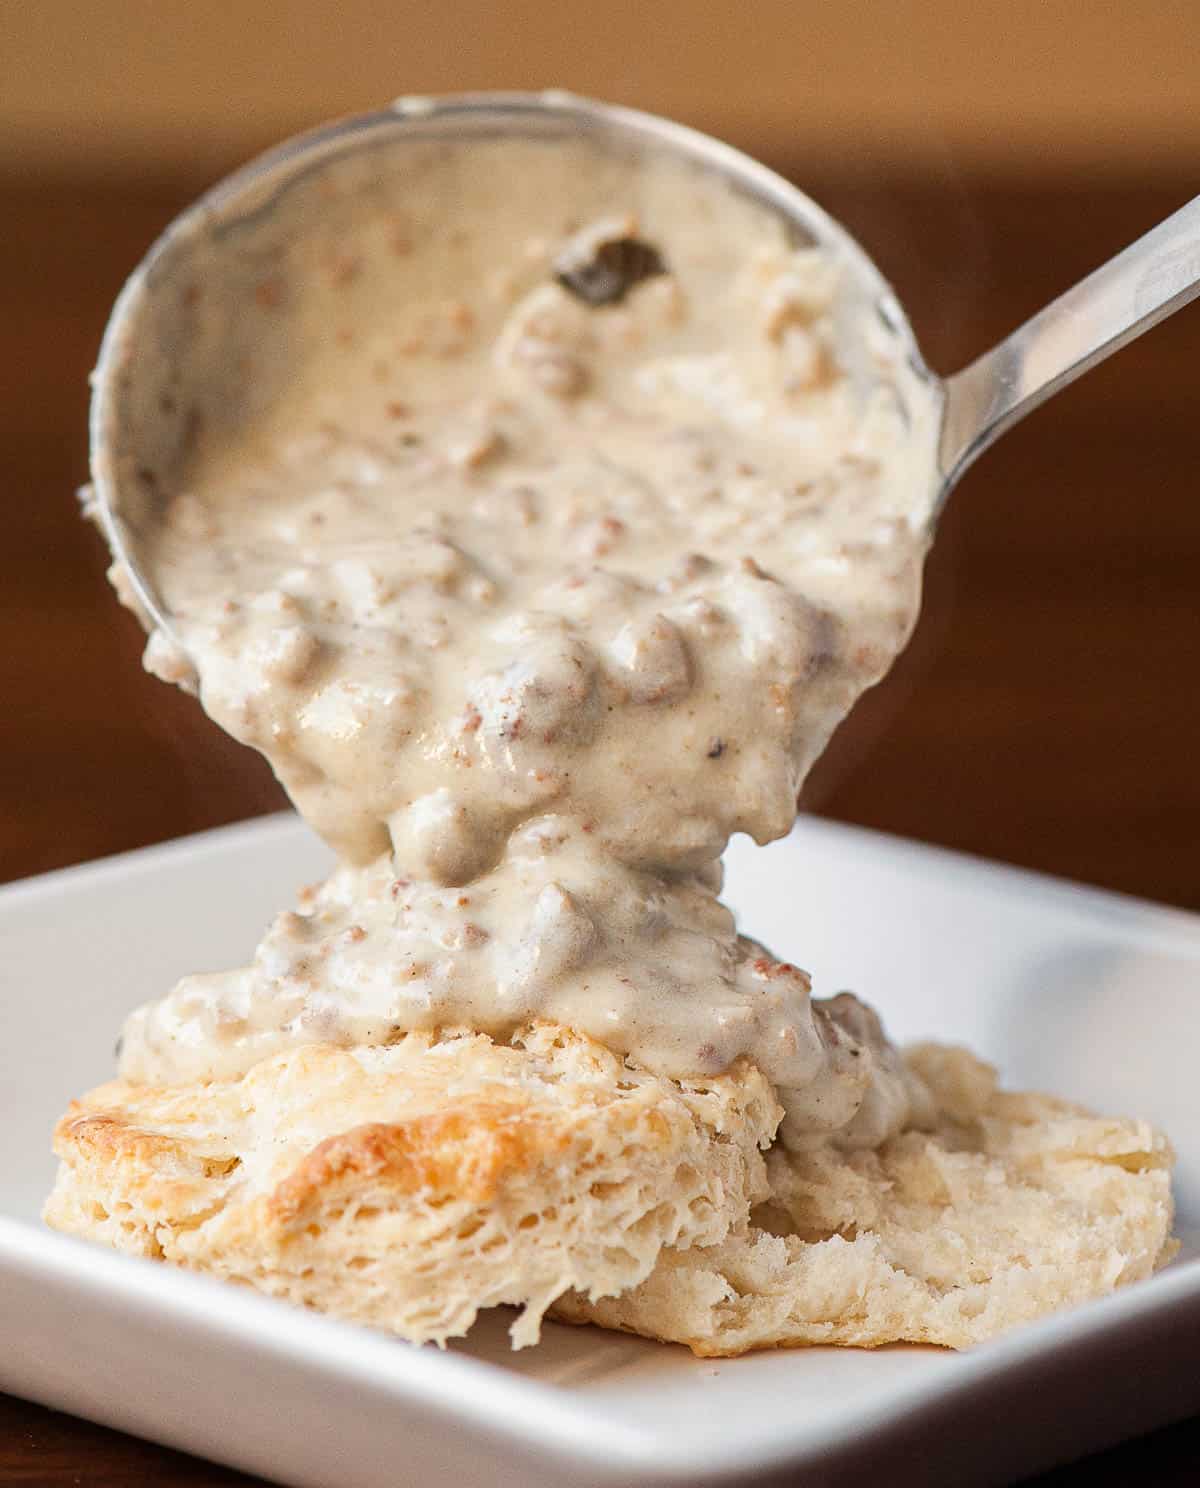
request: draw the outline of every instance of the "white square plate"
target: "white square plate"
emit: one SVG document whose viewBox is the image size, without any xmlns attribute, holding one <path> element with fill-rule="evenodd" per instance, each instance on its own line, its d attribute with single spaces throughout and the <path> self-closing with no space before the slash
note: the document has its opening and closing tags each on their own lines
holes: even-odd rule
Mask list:
<svg viewBox="0 0 1200 1488">
<path fill-rule="evenodd" d="M 39 1227 L 38 1207 L 52 1181 L 49 1130 L 68 1098 L 111 1073 L 113 1040 L 125 1011 L 186 972 L 238 962 L 297 884 L 323 872 L 326 853 L 293 818 L 280 817 L 48 876 L 0 892 L 0 1388 L 292 1484 L 360 1488 L 452 1482 L 459 1488 L 756 1482 L 769 1476 L 840 1485 L 885 1472 L 889 1483 L 998 1483 L 1200 1408 L 1200 1262 L 1196 1245 L 1157 1278 L 962 1355 L 908 1348 L 868 1352 L 816 1349 L 712 1363 L 679 1349 L 594 1330 L 549 1326 L 539 1349 L 509 1353 L 503 1316 L 486 1318 L 463 1348 L 422 1351 L 222 1285 L 53 1235 Z M 736 843 L 729 856 L 729 897 L 749 930 L 812 971 L 819 994 L 850 986 L 880 1006 L 894 1035 L 962 1040 L 1000 1065 L 1009 1084 L 1038 1087 L 1160 1122 L 1178 1147 L 1180 1220 L 1185 1240 L 1200 1222 L 1200 1096 L 1193 1066 L 1200 1033 L 1200 918 L 809 819 L 786 841 L 764 850 Z"/>
</svg>

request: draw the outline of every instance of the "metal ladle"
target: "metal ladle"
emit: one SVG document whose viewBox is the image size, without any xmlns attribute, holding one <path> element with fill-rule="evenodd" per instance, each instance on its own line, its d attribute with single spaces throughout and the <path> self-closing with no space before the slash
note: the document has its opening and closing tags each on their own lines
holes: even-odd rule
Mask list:
<svg viewBox="0 0 1200 1488">
<path fill-rule="evenodd" d="M 539 94 L 480 94 L 400 100 L 389 110 L 336 123 L 283 144 L 230 176 L 177 218 L 153 246 L 122 292 L 107 327 L 93 383 L 91 454 L 96 514 L 149 619 L 171 632 L 170 616 L 138 560 L 139 542 L 155 521 L 169 490 L 171 469 L 188 445 L 189 380 L 202 368 L 232 364 L 249 335 L 235 309 L 245 255 L 237 248 L 279 213 L 291 188 L 333 163 L 380 149 L 401 150 L 408 143 L 512 136 L 547 139 L 588 136 L 619 151 L 665 153 L 716 173 L 777 213 L 798 243 L 814 244 L 839 261 L 850 298 L 879 316 L 896 337 L 912 371 L 933 393 L 939 425 L 934 494 L 929 508 L 935 515 L 966 468 L 1005 431 L 1044 400 L 1200 293 L 1200 198 L 1196 198 L 1065 293 L 962 371 L 942 380 L 927 368 L 903 308 L 873 262 L 841 226 L 793 185 L 741 153 L 689 128 L 643 113 L 554 92 Z M 209 304 L 226 298 L 228 312 L 203 326 L 189 315 L 189 302 L 202 291 Z M 270 397 L 272 378 L 269 347 L 258 395 Z"/>
</svg>

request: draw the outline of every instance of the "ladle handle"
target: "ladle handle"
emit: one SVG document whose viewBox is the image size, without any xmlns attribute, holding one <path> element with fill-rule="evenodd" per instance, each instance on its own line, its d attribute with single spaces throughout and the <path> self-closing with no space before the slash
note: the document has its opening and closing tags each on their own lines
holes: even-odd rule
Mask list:
<svg viewBox="0 0 1200 1488">
<path fill-rule="evenodd" d="M 1200 294 L 1200 197 L 1195 198 L 1028 320 L 997 345 L 946 381 L 946 399 L 938 453 L 944 490 L 948 491 L 970 463 L 1016 422 L 1060 389 Z"/>
</svg>

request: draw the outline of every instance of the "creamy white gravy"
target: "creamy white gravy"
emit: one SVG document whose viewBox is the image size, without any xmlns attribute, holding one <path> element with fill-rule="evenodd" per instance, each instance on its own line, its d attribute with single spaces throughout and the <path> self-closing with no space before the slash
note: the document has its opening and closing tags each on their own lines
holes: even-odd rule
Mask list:
<svg viewBox="0 0 1200 1488">
<path fill-rule="evenodd" d="M 874 1144 L 912 1115 L 920 1096 L 868 1011 L 849 996 L 814 1003 L 806 975 L 740 936 L 719 899 L 719 857 L 733 831 L 767 842 L 790 829 L 803 777 L 859 694 L 884 674 L 916 621 L 932 486 L 933 417 L 927 394 L 882 323 L 860 317 L 854 377 L 845 368 L 846 305 L 836 263 L 790 243 L 772 213 L 696 169 L 610 157 L 589 143 L 485 141 L 429 148 L 397 177 L 328 171 L 299 231 L 258 253 L 263 272 L 243 308 L 249 344 L 286 334 L 297 364 L 272 398 L 240 420 L 198 406 L 185 461 L 160 483 L 168 499 L 140 554 L 174 622 L 147 645 L 148 668 L 197 691 L 213 719 L 267 756 L 298 807 L 342 858 L 334 878 L 276 921 L 247 969 L 187 980 L 127 1023 L 121 1069 L 134 1080 L 224 1077 L 297 1040 L 379 1044 L 407 1029 L 463 1025 L 503 1036 L 533 1016 L 565 1022 L 667 1075 L 712 1075 L 747 1054 L 781 1090 L 787 1140 Z M 579 271 L 603 262 L 656 270 L 608 304 L 581 299 Z"/>
</svg>

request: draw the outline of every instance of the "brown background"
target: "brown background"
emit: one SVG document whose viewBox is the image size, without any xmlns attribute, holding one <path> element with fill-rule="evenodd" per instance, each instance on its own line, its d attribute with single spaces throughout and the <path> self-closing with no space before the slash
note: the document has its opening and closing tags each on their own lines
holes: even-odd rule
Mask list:
<svg viewBox="0 0 1200 1488">
<path fill-rule="evenodd" d="M 5 507 L 0 562 L 0 878 L 18 877 L 274 808 L 280 799 L 266 769 L 204 724 L 192 703 L 139 672 L 139 633 L 106 595 L 100 545 L 77 519 L 71 492 L 85 477 L 86 377 L 113 294 L 154 233 L 206 182 L 276 135 L 405 91 L 560 83 L 672 113 L 727 135 L 793 176 L 857 232 L 902 293 L 933 365 L 949 372 L 1199 188 L 1200 13 L 1192 3 L 846 3 L 482 4 L 205 5 L 0 2 L 0 437 Z M 930 564 L 928 612 L 894 679 L 866 701 L 811 784 L 811 807 L 831 815 L 1200 910 L 1200 613 L 1196 308 L 1155 331 L 1021 425 L 970 473 L 952 500 Z M 17 1403 L 0 1403 L 0 1483 L 224 1482 L 223 1474 Z M 1200 1481 L 1200 1425 L 1137 1449 L 1137 1471 L 1154 1486 Z M 1127 1482 L 1135 1459 L 1127 1451 L 1058 1476 L 1059 1485 Z"/>
</svg>

